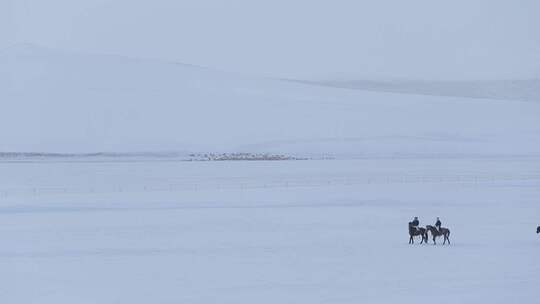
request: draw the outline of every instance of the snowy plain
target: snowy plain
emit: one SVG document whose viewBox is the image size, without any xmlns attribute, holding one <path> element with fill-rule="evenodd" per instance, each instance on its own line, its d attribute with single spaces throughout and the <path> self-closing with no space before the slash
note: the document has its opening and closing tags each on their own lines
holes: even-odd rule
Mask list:
<svg viewBox="0 0 540 304">
<path fill-rule="evenodd" d="M 537 298 L 540 267 L 536 261 L 540 244 L 535 228 L 538 223 L 540 188 L 540 159 L 503 158 L 479 159 L 394 159 L 251 162 L 134 162 L 127 163 L 39 162 L 1 163 L 0 213 L 2 246 L 0 250 L 0 295 L 6 303 L 411 303 L 435 300 L 440 303 L 484 303 L 529 302 Z M 407 222 L 413 216 L 419 216 L 422 225 L 433 224 L 436 215 L 451 229 L 452 246 L 419 245 L 408 245 Z"/>
<path fill-rule="evenodd" d="M 103 55 L 73 54 L 23 44 L 0 52 L 1 101 L 11 103 L 9 110 L 0 112 L 0 151 L 76 152 L 103 151 L 123 152 L 164 147 L 166 151 L 282 153 L 310 158 L 302 161 L 275 161 L 193 162 L 164 159 L 36 159 L 4 158 L 0 160 L 0 296 L 2 303 L 424 303 L 530 303 L 538 299 L 540 237 L 534 231 L 540 223 L 540 103 L 533 100 L 489 99 L 380 92 L 302 84 L 294 82 L 234 75 L 193 66 Z M 408 244 L 407 222 L 418 215 L 422 225 L 432 224 L 438 215 L 451 231 L 451 246 Z"/>
</svg>

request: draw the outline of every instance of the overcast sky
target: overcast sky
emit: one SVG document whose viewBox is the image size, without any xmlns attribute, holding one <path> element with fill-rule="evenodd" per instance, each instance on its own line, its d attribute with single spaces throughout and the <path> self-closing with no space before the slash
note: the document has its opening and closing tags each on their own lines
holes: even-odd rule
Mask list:
<svg viewBox="0 0 540 304">
<path fill-rule="evenodd" d="M 386 78 L 429 79 L 488 79 L 540 77 L 540 0 L 460 0 L 444 1 L 426 0 L 328 1 L 306 0 L 196 0 L 192 1 L 170 0 L 0 0 L 0 47 L 19 42 L 29 42 L 55 48 L 156 58 L 213 67 L 226 70 L 280 77 L 315 79 L 341 78 L 346 79 Z"/>
</svg>

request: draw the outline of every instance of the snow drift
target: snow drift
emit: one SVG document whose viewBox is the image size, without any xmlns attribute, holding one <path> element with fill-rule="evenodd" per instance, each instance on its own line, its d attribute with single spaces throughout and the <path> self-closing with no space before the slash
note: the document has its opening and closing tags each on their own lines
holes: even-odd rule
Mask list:
<svg viewBox="0 0 540 304">
<path fill-rule="evenodd" d="M 243 76 L 190 65 L 122 57 L 58 51 L 29 45 L 17 45 L 0 52 L 0 98 L 2 105 L 0 116 L 0 151 L 81 152 L 114 151 L 264 152 L 298 154 L 325 154 L 349 156 L 378 155 L 534 154 L 540 152 L 540 104 L 514 101 L 437 96 L 369 91 L 311 85 L 280 80 Z"/>
</svg>

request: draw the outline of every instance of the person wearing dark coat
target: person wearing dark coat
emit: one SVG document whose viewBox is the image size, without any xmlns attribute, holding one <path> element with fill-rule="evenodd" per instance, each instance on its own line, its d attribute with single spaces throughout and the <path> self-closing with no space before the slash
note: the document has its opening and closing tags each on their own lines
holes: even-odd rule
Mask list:
<svg viewBox="0 0 540 304">
<path fill-rule="evenodd" d="M 439 231 L 440 233 L 441 227 L 441 222 L 438 216 L 435 224 L 435 226 Z"/>
</svg>

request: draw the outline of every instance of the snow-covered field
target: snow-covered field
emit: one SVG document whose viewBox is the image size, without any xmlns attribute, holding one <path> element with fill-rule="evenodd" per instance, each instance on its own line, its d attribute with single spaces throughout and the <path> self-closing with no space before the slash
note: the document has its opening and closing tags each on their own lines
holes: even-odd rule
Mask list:
<svg viewBox="0 0 540 304">
<path fill-rule="evenodd" d="M 538 80 L 478 82 L 397 82 L 305 83 L 233 74 L 190 65 L 116 56 L 68 52 L 27 45 L 16 45 L 0 52 L 0 303 L 191 303 L 275 304 L 280 303 L 532 303 L 538 299 L 540 237 L 534 232 L 540 223 L 540 88 Z M 407 222 L 419 215 L 422 225 L 433 224 L 437 215 L 451 231 L 452 246 L 408 244 Z M 265 161 L 182 161 L 193 155 L 200 160 L 207 152 L 216 155 L 279 155 L 310 160 Z"/>
<path fill-rule="evenodd" d="M 499 157 L 382 158 L 347 160 L 200 162 L 159 161 L 101 162 L 0 162 L 0 297 L 3 303 L 423 303 L 533 303 L 538 297 L 540 239 L 535 232 L 540 212 L 540 157 L 507 156 Z M 452 246 L 408 244 L 407 223 L 414 216 L 419 216 L 422 225 L 432 224 L 438 215 L 451 230 Z"/>
<path fill-rule="evenodd" d="M 344 157 L 387 156 L 396 154 L 435 155 L 445 154 L 540 155 L 540 100 L 519 101 L 472 98 L 477 96 L 455 84 L 423 83 L 426 87 L 438 89 L 425 91 L 422 86 L 413 83 L 393 84 L 408 94 L 383 92 L 387 87 L 374 91 L 329 87 L 234 74 L 189 65 L 125 57 L 60 51 L 28 45 L 17 45 L 0 52 L 0 100 L 10 106 L 0 110 L 0 152 L 138 152 L 142 151 L 235 152 L 300 154 L 330 154 Z M 496 90 L 487 95 L 493 98 L 507 98 L 509 89 L 501 81 L 502 93 Z M 531 81 L 527 87 L 533 97 L 540 96 L 540 81 Z M 521 93 L 520 87 L 509 91 Z M 461 93 L 460 97 L 446 96 Z M 477 86 L 472 82 L 467 88 Z"/>
<path fill-rule="evenodd" d="M 540 0 L 502 1 L 383 1 L 117 0 L 0 0 L 0 304 L 513 304 L 540 304 L 540 234 L 536 232 L 540 217 Z M 434 225 L 438 216 L 451 231 L 449 243 L 409 244 L 408 223 L 417 215 L 421 226 Z"/>
</svg>

